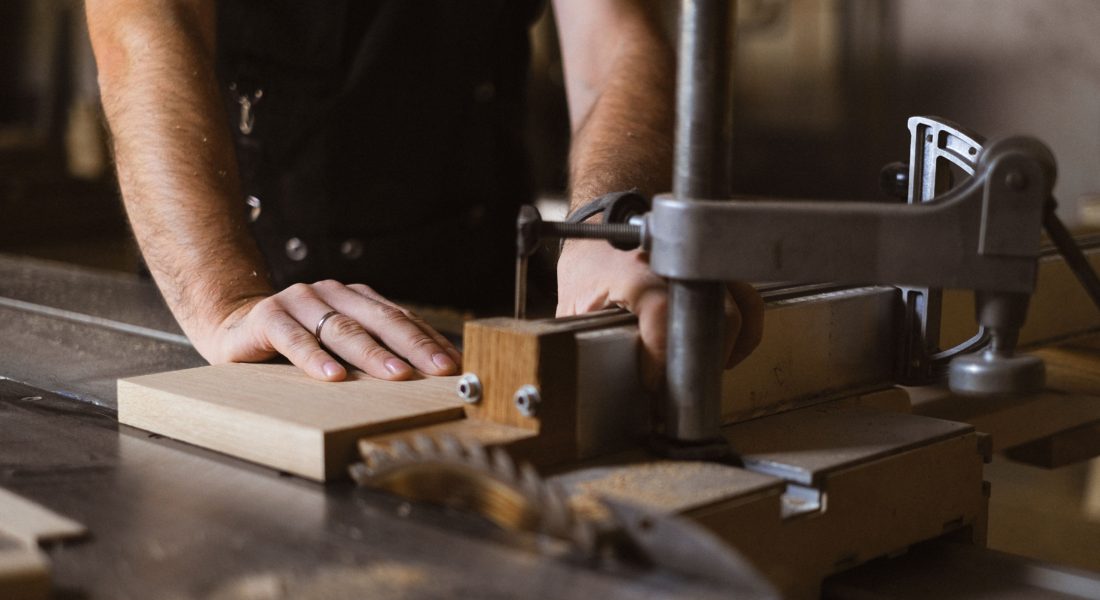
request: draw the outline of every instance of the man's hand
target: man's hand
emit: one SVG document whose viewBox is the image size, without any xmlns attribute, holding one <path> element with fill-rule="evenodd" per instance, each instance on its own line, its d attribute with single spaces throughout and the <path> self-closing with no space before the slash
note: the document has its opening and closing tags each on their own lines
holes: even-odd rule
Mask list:
<svg viewBox="0 0 1100 600">
<path fill-rule="evenodd" d="M 416 315 L 384 298 L 366 285 L 356 284 L 346 285 L 329 280 L 311 284 L 296 284 L 274 295 L 248 299 L 205 339 L 195 339 L 196 345 L 212 362 L 253 362 L 267 360 L 280 353 L 315 379 L 334 381 L 345 379 L 347 373 L 339 358 L 375 377 L 391 380 L 408 379 L 413 373 L 413 368 L 432 375 L 457 374 L 462 356 L 452 344 Z M 325 320 L 318 339 L 314 335 L 317 325 L 324 316 L 333 311 L 338 312 Z"/>
<path fill-rule="evenodd" d="M 571 240 L 564 247 L 558 265 L 559 299 L 556 316 L 570 316 L 613 306 L 621 307 L 637 315 L 643 348 L 642 373 L 645 385 L 650 389 L 658 389 L 663 379 L 666 354 L 668 293 L 666 281 L 650 270 L 644 253 L 640 251 L 625 252 L 614 249 L 606 242 Z M 730 369 L 748 356 L 760 342 L 763 329 L 763 301 L 752 286 L 744 283 L 732 283 L 727 286 L 725 309 L 725 368 Z"/>
<path fill-rule="evenodd" d="M 197 350 L 212 363 L 267 360 L 281 353 L 318 380 L 341 380 L 347 375 L 339 359 L 383 379 L 406 379 L 415 369 L 438 375 L 455 373 L 462 358 L 451 344 L 421 320 L 361 284 L 346 286 L 333 281 L 296 285 L 276 294 L 262 274 L 265 265 L 244 221 L 236 163 L 215 76 L 215 0 L 87 0 L 86 7 L 107 119 L 110 126 L 121 188 L 130 221 L 146 261 L 168 305 Z M 327 319 L 319 340 L 313 334 L 321 317 L 334 310 L 340 313 Z"/>
<path fill-rule="evenodd" d="M 634 188 L 644 193 L 666 191 L 671 185 L 674 62 L 672 51 L 658 24 L 654 3 L 641 0 L 555 0 L 554 7 L 562 43 L 565 79 L 573 136 L 571 152 L 571 206 L 576 207 L 606 193 Z M 559 316 L 578 314 L 611 306 L 626 308 L 638 316 L 643 348 L 643 375 L 649 388 L 656 389 L 663 376 L 665 362 L 668 294 L 666 281 L 650 272 L 644 252 L 621 252 L 602 242 L 573 240 L 566 243 L 558 264 Z M 746 283 L 729 284 L 726 305 L 726 366 L 732 366 L 747 356 L 758 345 L 762 331 L 763 305 L 758 293 Z"/>
</svg>

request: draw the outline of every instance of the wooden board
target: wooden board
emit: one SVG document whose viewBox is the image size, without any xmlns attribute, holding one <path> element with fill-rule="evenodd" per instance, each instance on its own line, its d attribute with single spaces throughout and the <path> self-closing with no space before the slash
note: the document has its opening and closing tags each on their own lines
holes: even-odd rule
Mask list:
<svg viewBox="0 0 1100 600">
<path fill-rule="evenodd" d="M 691 462 L 653 461 L 632 464 L 586 468 L 555 476 L 552 480 L 563 487 L 575 509 L 586 516 L 598 518 L 603 517 L 598 499 L 603 497 L 635 504 L 660 513 L 683 513 L 717 504 L 742 503 L 750 499 L 765 502 L 773 509 L 776 519 L 780 515 L 779 498 L 786 486 L 785 482 L 774 477 L 716 463 Z"/>
<path fill-rule="evenodd" d="M 1005 449 L 1005 455 L 1012 460 L 1048 469 L 1054 469 L 1089 460 L 1100 455 L 1100 421 L 1057 433 L 1048 437 L 1010 448 Z"/>
<path fill-rule="evenodd" d="M 81 524 L 58 514 L 40 505 L 0 487 L 0 532 L 21 541 L 24 545 L 33 547 L 39 544 L 79 538 L 87 534 L 86 528 Z"/>
<path fill-rule="evenodd" d="M 610 464 L 551 477 L 570 493 L 571 504 L 583 513 L 591 512 L 589 496 L 606 496 L 631 502 L 658 513 L 675 513 L 690 518 L 736 548 L 789 598 L 818 598 L 823 578 L 880 556 L 898 552 L 915 543 L 956 531 L 979 542 L 984 534 L 986 498 L 982 477 L 984 442 L 971 426 L 867 407 L 845 401 L 834 402 L 724 427 L 723 432 L 742 453 L 746 468 L 686 462 Z M 805 493 L 820 495 L 815 510 L 786 510 L 788 504 L 797 501 Z"/>
<path fill-rule="evenodd" d="M 818 486 L 832 472 L 869 462 L 974 431 L 974 427 L 967 424 L 834 402 L 727 426 L 722 432 L 739 453 L 746 467 L 758 472 L 771 474 L 804 485 Z"/>
<path fill-rule="evenodd" d="M 983 397 L 963 397 L 954 395 L 944 387 L 915 388 L 911 390 L 914 413 L 928 416 L 973 424 L 978 431 L 990 433 L 995 451 L 1040 440 L 1100 421 L 1100 352 L 1095 348 L 1100 342 L 1100 337 L 1094 334 L 1033 352 L 1046 362 L 1047 380 L 1046 389 L 1040 393 L 1021 396 Z"/>
<path fill-rule="evenodd" d="M 231 364 L 202 367 L 125 379 L 118 382 L 119 422 L 318 481 L 344 477 L 346 466 L 356 458 L 356 441 L 363 436 L 462 418 L 464 405 L 455 393 L 456 377 L 428 377 L 402 382 L 382 381 L 361 373 L 351 373 L 346 381 L 333 383 L 313 380 L 291 364 Z"/>
</svg>

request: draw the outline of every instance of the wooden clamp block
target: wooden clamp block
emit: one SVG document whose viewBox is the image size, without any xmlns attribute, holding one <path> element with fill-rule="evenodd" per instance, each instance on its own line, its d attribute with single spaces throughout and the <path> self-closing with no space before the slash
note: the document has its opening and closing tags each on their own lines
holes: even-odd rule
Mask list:
<svg viewBox="0 0 1100 600">
<path fill-rule="evenodd" d="M 479 377 L 482 390 L 480 402 L 468 406 L 468 417 L 529 431 L 536 435 L 511 445 L 513 453 L 538 465 L 546 465 L 580 459 L 623 448 L 648 425 L 650 409 L 638 377 L 638 338 L 634 317 L 622 311 L 612 310 L 574 318 L 524 321 L 504 318 L 473 321 L 465 324 L 465 370 Z M 526 386 L 537 393 L 538 401 L 532 414 L 526 414 L 517 406 L 516 393 Z"/>
</svg>

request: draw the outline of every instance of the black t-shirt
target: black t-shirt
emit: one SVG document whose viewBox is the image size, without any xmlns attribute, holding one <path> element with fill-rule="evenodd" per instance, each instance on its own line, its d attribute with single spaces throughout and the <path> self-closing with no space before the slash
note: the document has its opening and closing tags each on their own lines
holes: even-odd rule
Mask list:
<svg viewBox="0 0 1100 600">
<path fill-rule="evenodd" d="M 278 285 L 328 278 L 365 283 L 396 299 L 464 306 L 506 305 L 511 297 L 515 212 L 532 194 L 522 133 L 529 48 L 528 29 L 542 7 L 542 1 L 498 0 L 225 0 L 219 2 L 218 69 L 233 130 L 245 194 L 259 199 L 259 209 L 242 207 L 255 217 L 251 226 Z"/>
</svg>

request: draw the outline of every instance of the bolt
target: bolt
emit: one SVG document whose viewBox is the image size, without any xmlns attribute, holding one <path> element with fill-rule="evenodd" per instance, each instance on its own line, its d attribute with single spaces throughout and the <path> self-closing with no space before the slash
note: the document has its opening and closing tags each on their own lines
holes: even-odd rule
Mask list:
<svg viewBox="0 0 1100 600">
<path fill-rule="evenodd" d="M 615 223 L 605 224 L 574 223 L 562 222 L 542 222 L 539 233 L 542 237 L 584 239 L 602 239 L 607 241 L 617 248 L 623 250 L 629 250 L 641 246 L 641 228 L 636 225 Z"/>
<path fill-rule="evenodd" d="M 295 237 L 287 240 L 285 247 L 286 253 L 289 258 L 294 261 L 302 261 L 308 256 L 308 247 L 300 238 Z"/>
<path fill-rule="evenodd" d="M 349 260 L 355 260 L 362 257 L 364 250 L 364 243 L 360 240 L 353 237 L 342 242 L 339 249 L 340 252 L 343 257 Z"/>
<path fill-rule="evenodd" d="M 457 393 L 459 397 L 467 403 L 474 404 L 480 401 L 482 394 L 482 388 L 481 383 L 477 375 L 473 373 L 464 373 L 458 381 L 457 386 Z"/>
<path fill-rule="evenodd" d="M 532 417 L 536 415 L 538 405 L 541 401 L 538 389 L 532 385 L 528 384 L 520 387 L 516 392 L 513 398 L 516 407 L 523 416 Z"/>
<path fill-rule="evenodd" d="M 1008 173 L 1005 180 L 1006 185 L 1011 189 L 1018 191 L 1023 191 L 1027 186 L 1027 178 L 1022 172 L 1015 170 Z"/>
</svg>

